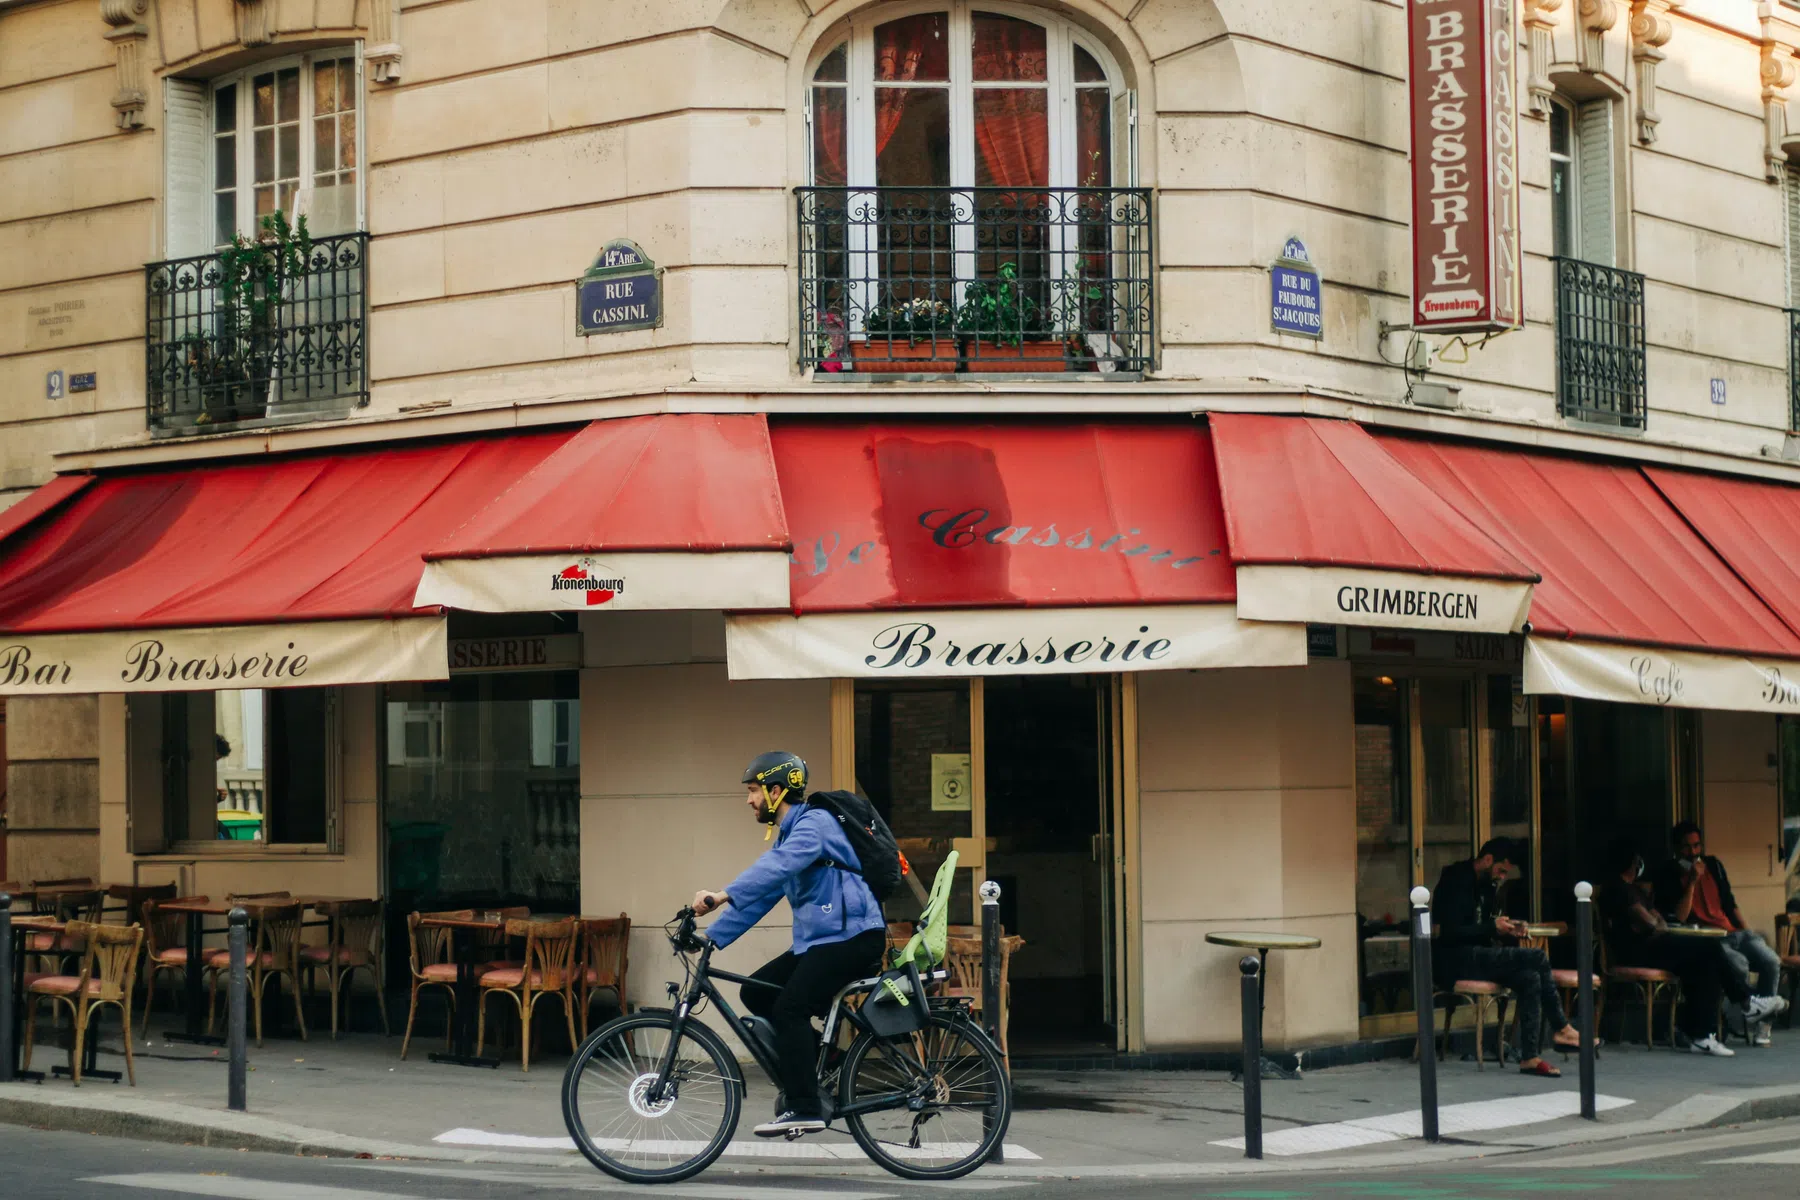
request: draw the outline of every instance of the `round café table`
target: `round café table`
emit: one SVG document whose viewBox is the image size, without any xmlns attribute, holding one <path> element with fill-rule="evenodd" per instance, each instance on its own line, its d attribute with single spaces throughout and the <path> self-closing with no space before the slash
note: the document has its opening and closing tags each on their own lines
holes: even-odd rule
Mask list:
<svg viewBox="0 0 1800 1200">
<path fill-rule="evenodd" d="M 1667 927 L 1666 932 L 1672 935 L 1687 937 L 1695 937 L 1722 940 L 1728 936 L 1728 931 L 1712 926 L 1706 926 L 1671 924 Z"/>
<path fill-rule="evenodd" d="M 1320 948 L 1321 940 L 1316 936 L 1268 931 L 1246 932 L 1221 931 L 1205 934 L 1207 943 L 1228 947 L 1255 950 L 1259 957 L 1258 992 L 1258 1039 L 1260 1045 L 1266 1000 L 1266 967 L 1268 953 L 1272 950 L 1306 950 Z M 1264 1055 L 1261 1059 L 1261 1074 L 1264 1079 L 1296 1080 L 1300 1078 L 1299 1070 L 1290 1070 L 1276 1063 Z M 1242 1071 L 1233 1071 L 1233 1079 L 1239 1078 Z"/>
</svg>

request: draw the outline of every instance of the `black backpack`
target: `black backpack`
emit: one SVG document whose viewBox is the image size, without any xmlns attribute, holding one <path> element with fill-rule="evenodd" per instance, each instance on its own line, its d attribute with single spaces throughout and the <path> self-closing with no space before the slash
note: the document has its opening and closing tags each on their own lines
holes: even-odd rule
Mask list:
<svg viewBox="0 0 1800 1200">
<path fill-rule="evenodd" d="M 818 859 L 815 864 L 829 866 L 862 877 L 879 903 L 900 891 L 903 880 L 902 857 L 895 838 L 890 828 L 868 800 L 857 794 L 845 791 L 818 792 L 807 798 L 807 804 L 834 816 L 840 824 L 861 865 L 861 870 L 827 857 Z"/>
</svg>

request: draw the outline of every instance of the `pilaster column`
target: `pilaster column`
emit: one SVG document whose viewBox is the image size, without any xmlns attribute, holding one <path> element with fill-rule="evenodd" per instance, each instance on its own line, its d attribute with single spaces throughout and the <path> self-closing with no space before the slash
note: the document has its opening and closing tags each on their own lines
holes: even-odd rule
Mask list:
<svg viewBox="0 0 1800 1200">
<path fill-rule="evenodd" d="M 369 43 L 364 50 L 364 60 L 371 78 L 378 83 L 397 83 L 401 74 L 402 48 L 399 41 L 400 0 L 372 0 Z"/>
<path fill-rule="evenodd" d="M 1658 66 L 1666 57 L 1665 47 L 1674 29 L 1668 12 L 1685 0 L 1633 0 L 1629 28 L 1635 72 L 1635 125 L 1638 142 L 1648 145 L 1654 142 L 1660 117 L 1656 110 L 1656 79 Z"/>
<path fill-rule="evenodd" d="M 1786 143 L 1788 139 L 1787 106 L 1786 89 L 1793 84 L 1796 75 L 1793 53 L 1790 49 L 1771 40 L 1764 40 L 1761 49 L 1760 76 L 1765 128 L 1765 178 L 1773 183 L 1783 177 L 1788 161 Z"/>
<path fill-rule="evenodd" d="M 115 46 L 117 89 L 110 103 L 116 111 L 117 126 L 122 132 L 143 128 L 143 115 L 147 100 L 143 50 L 149 31 L 143 19 L 148 14 L 149 0 L 100 0 L 101 16 L 110 28 L 105 37 Z"/>
<path fill-rule="evenodd" d="M 1540 119 L 1548 118 L 1555 89 L 1549 77 L 1549 70 L 1553 56 L 1552 36 L 1558 12 L 1565 0 L 1525 0 L 1523 16 L 1526 33 L 1526 51 L 1528 59 L 1528 115 Z"/>
</svg>

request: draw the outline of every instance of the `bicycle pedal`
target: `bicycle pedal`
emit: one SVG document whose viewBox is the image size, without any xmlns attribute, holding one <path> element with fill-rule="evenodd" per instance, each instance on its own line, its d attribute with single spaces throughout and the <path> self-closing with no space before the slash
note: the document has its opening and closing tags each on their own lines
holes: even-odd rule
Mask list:
<svg viewBox="0 0 1800 1200">
<path fill-rule="evenodd" d="M 788 1130 L 783 1136 L 787 1142 L 795 1142 L 805 1137 L 808 1131 L 800 1129 Z"/>
</svg>

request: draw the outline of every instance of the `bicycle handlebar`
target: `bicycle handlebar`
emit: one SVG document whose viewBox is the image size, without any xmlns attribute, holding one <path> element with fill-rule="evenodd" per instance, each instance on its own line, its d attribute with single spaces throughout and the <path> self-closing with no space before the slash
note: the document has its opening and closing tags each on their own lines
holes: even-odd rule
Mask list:
<svg viewBox="0 0 1800 1200">
<path fill-rule="evenodd" d="M 696 935 L 696 911 L 690 906 L 684 906 L 678 912 L 674 923 L 675 929 L 669 935 L 671 943 L 678 952 L 696 953 L 705 948 L 705 938 Z"/>
</svg>

